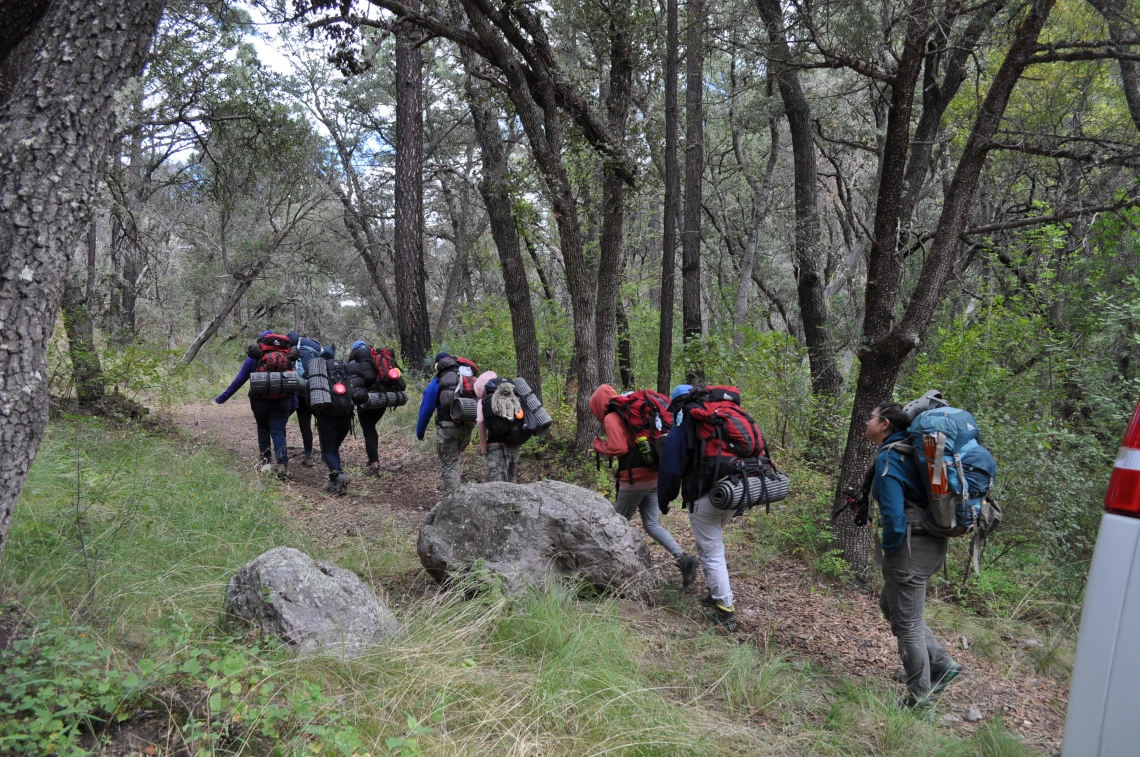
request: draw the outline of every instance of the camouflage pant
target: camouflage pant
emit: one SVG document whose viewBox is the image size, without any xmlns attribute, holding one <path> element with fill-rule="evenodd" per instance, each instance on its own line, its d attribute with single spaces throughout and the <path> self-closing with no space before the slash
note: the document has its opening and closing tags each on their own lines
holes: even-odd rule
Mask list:
<svg viewBox="0 0 1140 757">
<path fill-rule="evenodd" d="M 443 480 L 445 492 L 450 493 L 458 489 L 461 483 L 461 454 L 470 443 L 473 426 L 444 426 L 436 425 L 436 445 L 441 464 L 441 476 Z"/>
<path fill-rule="evenodd" d="M 497 444 L 489 447 L 486 457 L 486 481 L 516 482 L 517 468 L 520 455 L 520 447 L 503 444 Z"/>
</svg>

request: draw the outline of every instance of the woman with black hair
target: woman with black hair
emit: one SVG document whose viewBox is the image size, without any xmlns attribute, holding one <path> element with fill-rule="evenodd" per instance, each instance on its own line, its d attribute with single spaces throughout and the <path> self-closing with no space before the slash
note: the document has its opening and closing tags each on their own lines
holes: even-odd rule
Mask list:
<svg viewBox="0 0 1140 757">
<path fill-rule="evenodd" d="M 926 507 L 926 494 L 907 431 L 912 419 L 900 404 L 885 403 L 874 408 L 866 424 L 866 437 L 880 446 L 874 465 L 875 473 L 871 493 L 880 506 L 883 585 L 879 606 L 891 626 L 907 676 L 908 695 L 899 704 L 905 708 L 926 707 L 963 669 L 936 639 L 923 618 L 927 582 L 945 562 L 948 539 L 925 533 L 921 525 Z"/>
</svg>

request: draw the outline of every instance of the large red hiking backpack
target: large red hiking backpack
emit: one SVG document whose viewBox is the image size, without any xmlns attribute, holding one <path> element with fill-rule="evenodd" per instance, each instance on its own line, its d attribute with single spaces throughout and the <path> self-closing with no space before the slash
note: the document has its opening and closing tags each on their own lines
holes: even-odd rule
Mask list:
<svg viewBox="0 0 1140 757">
<path fill-rule="evenodd" d="M 730 474 L 762 470 L 767 454 L 766 445 L 758 425 L 741 407 L 739 390 L 732 386 L 695 387 L 689 394 L 683 406 L 683 421 L 690 458 L 690 467 L 686 479 L 686 501 L 694 501 L 707 493 L 713 484 Z"/>
<path fill-rule="evenodd" d="M 404 391 L 406 386 L 402 376 L 402 371 L 399 367 L 392 349 L 385 347 L 379 348 L 370 348 L 371 357 L 377 372 L 377 382 L 382 385 L 384 390 Z"/>
<path fill-rule="evenodd" d="M 633 482 L 632 469 L 643 467 L 656 467 L 660 459 L 660 444 L 673 425 L 673 416 L 669 409 L 669 398 L 653 390 L 640 390 L 620 395 L 610 400 L 607 406 L 608 411 L 617 414 L 630 433 L 630 438 L 633 442 L 628 453 L 619 458 L 618 473 L 619 480 L 623 471 L 628 471 L 629 481 Z"/>
<path fill-rule="evenodd" d="M 247 354 L 257 362 L 252 372 L 265 373 L 284 373 L 292 370 L 290 352 L 293 346 L 288 336 L 274 333 L 268 333 L 261 337 L 247 350 Z M 264 395 L 264 399 L 280 399 L 295 392 L 270 392 Z"/>
</svg>

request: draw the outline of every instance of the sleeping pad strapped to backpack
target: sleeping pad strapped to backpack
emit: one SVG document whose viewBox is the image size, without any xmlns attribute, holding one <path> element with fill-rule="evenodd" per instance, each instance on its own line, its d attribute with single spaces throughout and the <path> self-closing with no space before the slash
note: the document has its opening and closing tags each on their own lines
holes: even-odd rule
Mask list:
<svg viewBox="0 0 1140 757">
<path fill-rule="evenodd" d="M 787 478 L 774 469 L 762 434 L 756 423 L 740 406 L 740 391 L 734 386 L 695 387 L 684 401 L 682 426 L 685 430 L 690 459 L 689 468 L 683 483 L 684 501 L 692 503 L 709 493 L 713 505 L 723 510 L 750 507 L 763 501 L 766 506 L 787 496 Z M 714 497 L 713 490 L 718 484 L 723 491 Z"/>
<path fill-rule="evenodd" d="M 482 400 L 482 413 L 487 435 L 487 442 L 505 444 L 509 446 L 520 446 L 530 439 L 536 430 L 533 424 L 528 422 L 521 398 L 513 380 L 506 378 L 496 378 L 488 381 L 485 386 L 485 395 Z"/>
<path fill-rule="evenodd" d="M 404 392 L 406 385 L 390 348 L 375 349 L 367 345 L 363 345 L 351 351 L 346 369 L 349 375 L 352 398 L 355 404 L 364 406 L 370 403 L 369 395 L 373 393 Z"/>
<path fill-rule="evenodd" d="M 333 417 L 345 417 L 354 415 L 354 405 L 350 383 L 350 376 L 346 365 L 343 361 L 334 359 L 325 359 L 324 363 L 326 368 L 329 397 L 329 405 L 313 405 L 313 411 L 319 415 L 325 415 Z"/>
<path fill-rule="evenodd" d="M 640 390 L 619 395 L 608 402 L 607 410 L 619 416 L 628 431 L 633 443 L 627 453 L 618 459 L 618 481 L 623 471 L 628 473 L 629 482 L 633 483 L 633 469 L 638 468 L 654 468 L 659 464 L 664 439 L 673 425 L 673 416 L 669 409 L 669 398 L 653 390 Z"/>
</svg>

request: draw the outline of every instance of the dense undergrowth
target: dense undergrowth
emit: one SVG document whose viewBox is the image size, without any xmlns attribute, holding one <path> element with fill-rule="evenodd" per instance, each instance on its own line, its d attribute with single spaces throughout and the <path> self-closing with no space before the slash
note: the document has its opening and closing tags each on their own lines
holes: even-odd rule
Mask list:
<svg viewBox="0 0 1140 757">
<path fill-rule="evenodd" d="M 282 515 L 280 488 L 243 477 L 226 455 L 204 446 L 68 417 L 52 425 L 20 502 L 0 575 L 4 594 L 23 604 L 19 640 L 0 656 L 0 749 L 16 754 L 77 754 L 96 749 L 123 730 L 158 723 L 195 754 L 592 754 L 1017 755 L 1025 751 L 997 718 L 966 741 L 896 708 L 890 684 L 857 682 L 781 658 L 778 648 L 735 643 L 661 607 L 650 620 L 631 620 L 614 599 L 582 599 L 568 586 L 509 600 L 488 583 L 467 591 L 392 596 L 403 630 L 394 640 L 361 659 L 300 658 L 223 622 L 220 614 L 223 583 L 241 564 L 268 547 L 288 543 L 354 568 L 383 594 L 386 586 L 413 581 L 417 569 L 407 543 L 383 535 L 338 546 L 309 543 Z M 804 524 L 773 530 L 763 549 L 788 549 L 816 538 Z"/>
</svg>

